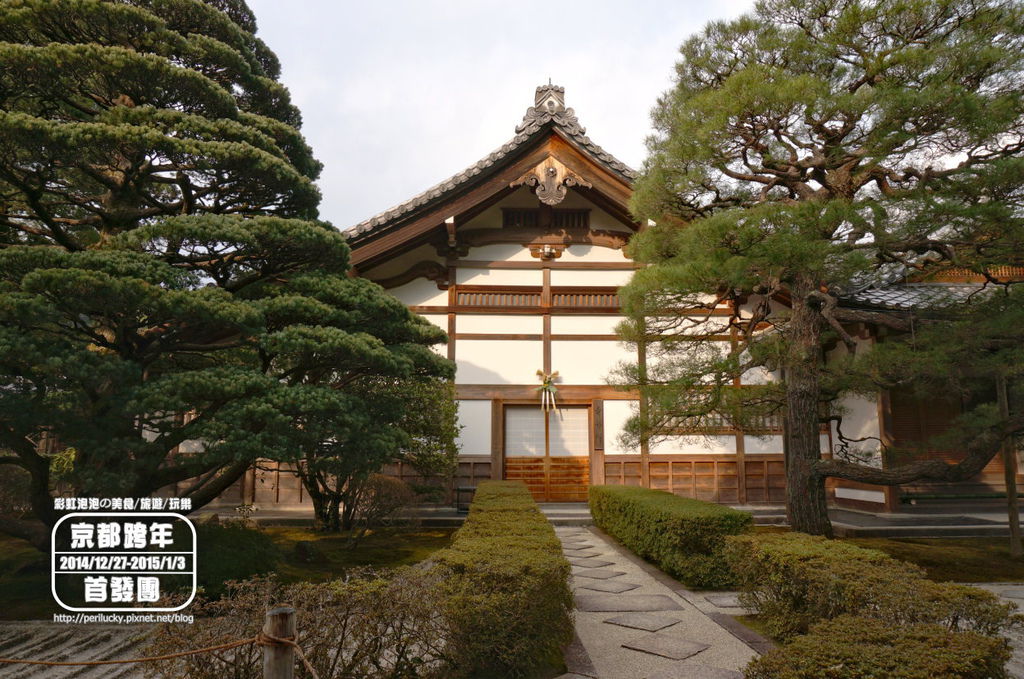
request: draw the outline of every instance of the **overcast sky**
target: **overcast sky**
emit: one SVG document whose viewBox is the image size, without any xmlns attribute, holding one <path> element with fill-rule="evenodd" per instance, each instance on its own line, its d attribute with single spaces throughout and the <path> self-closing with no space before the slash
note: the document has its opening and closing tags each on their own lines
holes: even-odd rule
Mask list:
<svg viewBox="0 0 1024 679">
<path fill-rule="evenodd" d="M 282 79 L 304 116 L 303 133 L 325 166 L 319 183 L 322 193 L 321 216 L 343 229 L 407 199 L 468 166 L 509 140 L 527 108 L 532 105 L 535 87 L 549 80 L 566 88 L 566 104 L 574 109 L 591 138 L 621 160 L 638 169 L 645 155 L 644 139 L 650 131 L 649 112 L 659 95 L 670 87 L 679 44 L 709 21 L 735 17 L 752 7 L 752 0 L 695 1 L 691 0 L 576 1 L 416 0 L 248 0 L 258 19 L 259 35 L 282 60 Z"/>
</svg>

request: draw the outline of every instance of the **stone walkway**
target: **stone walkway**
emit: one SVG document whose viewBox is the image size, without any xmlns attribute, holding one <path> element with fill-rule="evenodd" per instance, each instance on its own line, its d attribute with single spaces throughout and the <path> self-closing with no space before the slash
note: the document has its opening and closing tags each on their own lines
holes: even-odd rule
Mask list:
<svg viewBox="0 0 1024 679">
<path fill-rule="evenodd" d="M 743 612 L 733 606 L 719 606 L 699 595 L 675 588 L 672 581 L 637 559 L 588 527 L 557 526 L 555 530 L 572 565 L 572 585 L 576 600 L 576 629 L 578 641 L 566 656 L 569 673 L 559 679 L 742 679 L 742 668 L 758 653 L 713 619 L 717 611 Z M 732 619 L 723 614 L 720 619 L 727 624 Z M 718 604 L 736 604 L 731 599 Z"/>
</svg>

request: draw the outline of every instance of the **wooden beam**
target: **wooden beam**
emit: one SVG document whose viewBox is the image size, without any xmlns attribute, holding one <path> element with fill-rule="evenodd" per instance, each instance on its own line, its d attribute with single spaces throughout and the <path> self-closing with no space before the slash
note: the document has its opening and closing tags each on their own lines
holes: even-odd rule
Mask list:
<svg viewBox="0 0 1024 679">
<path fill-rule="evenodd" d="M 435 230 L 440 230 L 445 219 L 453 215 L 471 216 L 477 207 L 489 201 L 497 202 L 499 193 L 507 193 L 511 183 L 549 156 L 554 157 L 593 184 L 593 190 L 607 199 L 620 215 L 624 211 L 628 212 L 628 203 L 632 190 L 630 186 L 601 166 L 555 130 L 552 134 L 533 146 L 523 149 L 505 161 L 506 165 L 494 171 L 480 182 L 470 185 L 434 206 L 399 218 L 394 227 L 388 227 L 378 235 L 370 234 L 362 238 L 356 237 L 352 243 L 352 265 L 359 266 L 379 255 L 390 252 L 404 242 Z"/>
</svg>

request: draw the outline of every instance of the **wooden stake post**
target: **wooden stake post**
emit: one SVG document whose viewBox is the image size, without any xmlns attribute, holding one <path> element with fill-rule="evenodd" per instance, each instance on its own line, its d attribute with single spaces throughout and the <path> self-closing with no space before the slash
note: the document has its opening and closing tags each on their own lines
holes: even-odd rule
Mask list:
<svg viewBox="0 0 1024 679">
<path fill-rule="evenodd" d="M 263 646 L 263 679 L 293 679 L 295 658 L 293 646 L 286 644 L 268 644 Z M 295 609 L 288 606 L 279 606 L 267 611 L 263 633 L 267 636 L 294 640 L 296 636 L 296 622 Z"/>
</svg>

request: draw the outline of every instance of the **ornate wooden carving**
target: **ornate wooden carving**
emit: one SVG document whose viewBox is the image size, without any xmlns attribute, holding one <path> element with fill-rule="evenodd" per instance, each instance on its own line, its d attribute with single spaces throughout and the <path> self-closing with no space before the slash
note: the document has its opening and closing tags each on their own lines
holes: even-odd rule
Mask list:
<svg viewBox="0 0 1024 679">
<path fill-rule="evenodd" d="M 568 188 L 577 186 L 592 188 L 592 184 L 568 168 L 562 163 L 550 155 L 539 164 L 510 183 L 510 187 L 525 185 L 535 187 L 534 191 L 539 200 L 544 204 L 553 206 L 562 202 L 567 194 Z"/>
<path fill-rule="evenodd" d="M 425 260 L 417 263 L 404 272 L 390 277 L 374 280 L 378 284 L 387 289 L 406 284 L 417 278 L 422 277 L 435 282 L 440 290 L 447 290 L 451 284 L 448 267 L 441 263 L 429 260 Z"/>
<path fill-rule="evenodd" d="M 502 243 L 518 243 L 526 247 L 549 244 L 558 245 L 587 244 L 619 249 L 626 245 L 631 234 L 623 232 L 593 229 L 585 227 L 568 227 L 546 230 L 539 227 L 508 227 L 500 229 L 472 229 L 460 232 L 460 244 L 471 247 Z"/>
<path fill-rule="evenodd" d="M 563 244 L 536 244 L 528 246 L 532 257 L 547 261 L 560 258 L 567 246 Z"/>
</svg>

